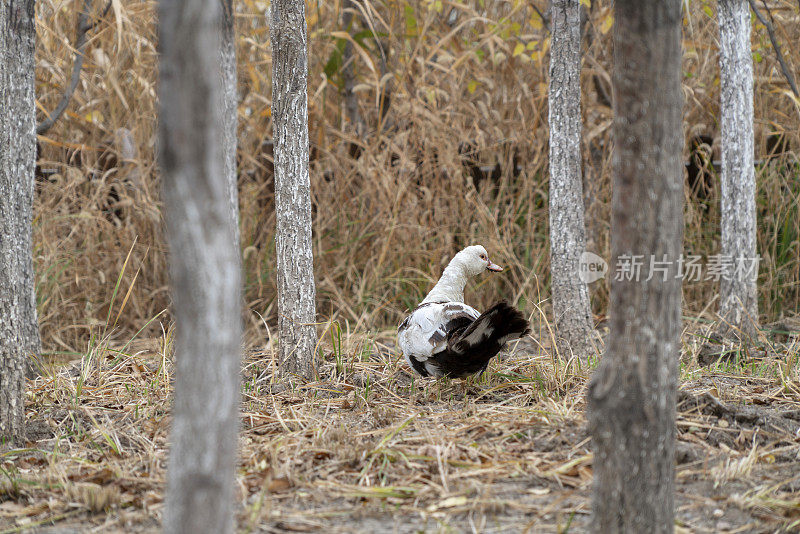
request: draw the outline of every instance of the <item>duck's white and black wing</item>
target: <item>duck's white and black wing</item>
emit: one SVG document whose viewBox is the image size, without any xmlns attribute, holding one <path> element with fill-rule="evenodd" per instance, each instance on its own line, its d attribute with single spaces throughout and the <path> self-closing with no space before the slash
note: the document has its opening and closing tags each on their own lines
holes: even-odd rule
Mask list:
<svg viewBox="0 0 800 534">
<path fill-rule="evenodd" d="M 460 303 L 433 303 L 419 307 L 401 324 L 398 337 L 399 345 L 410 365 L 422 376 L 440 376 L 463 377 L 484 371 L 490 361 L 508 341 L 522 337 L 530 332 L 528 322 L 520 312 L 505 302 L 499 302 L 482 314 L 470 307 Z"/>
<path fill-rule="evenodd" d="M 441 375 L 438 369 L 427 361 L 438 353 L 447 349 L 448 338 L 453 331 L 462 330 L 474 322 L 481 315 L 478 311 L 468 305 L 457 302 L 433 302 L 420 305 L 401 323 L 398 329 L 398 344 L 409 364 L 422 376 Z"/>
</svg>

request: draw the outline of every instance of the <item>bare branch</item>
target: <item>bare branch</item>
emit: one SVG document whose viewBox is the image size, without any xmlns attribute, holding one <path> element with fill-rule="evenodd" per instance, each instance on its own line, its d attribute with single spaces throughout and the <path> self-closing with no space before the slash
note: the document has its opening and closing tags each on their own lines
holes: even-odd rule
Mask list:
<svg viewBox="0 0 800 534">
<path fill-rule="evenodd" d="M 545 28 L 548 32 L 550 31 L 549 20 L 546 16 L 535 4 L 531 4 L 532 7 L 536 12 L 543 22 L 543 24 Z"/>
<path fill-rule="evenodd" d="M 758 9 L 754 0 L 748 0 L 751 8 L 760 22 L 766 27 L 774 50 L 782 70 L 783 74 L 790 86 L 795 96 L 800 97 L 795 81 L 785 61 L 781 52 L 780 45 L 777 40 L 773 26 L 770 20 L 766 19 Z M 763 2 L 765 8 L 770 16 L 771 18 L 771 13 L 767 4 Z"/>
<path fill-rule="evenodd" d="M 79 15 L 76 28 L 75 55 L 69 86 L 68 84 L 55 110 L 43 121 L 37 125 L 36 133 L 41 135 L 47 132 L 58 120 L 63 114 L 78 84 L 85 57 L 85 50 L 88 43 L 87 35 L 108 12 L 112 4 L 111 0 L 108 1 L 101 15 L 97 20 L 93 22 L 89 20 L 89 13 L 91 6 L 91 0 L 84 0 L 84 4 L 83 9 Z"/>
</svg>

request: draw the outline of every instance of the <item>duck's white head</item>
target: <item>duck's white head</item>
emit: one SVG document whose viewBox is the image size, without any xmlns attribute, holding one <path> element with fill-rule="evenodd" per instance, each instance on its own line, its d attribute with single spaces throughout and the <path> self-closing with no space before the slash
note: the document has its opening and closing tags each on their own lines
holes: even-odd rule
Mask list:
<svg viewBox="0 0 800 534">
<path fill-rule="evenodd" d="M 465 248 L 455 255 L 449 265 L 459 265 L 465 275 L 473 277 L 478 275 L 488 270 L 498 272 L 504 270 L 500 266 L 492 262 L 489 258 L 486 249 L 480 245 L 473 245 Z"/>
<path fill-rule="evenodd" d="M 486 271 L 503 271 L 502 267 L 490 261 L 486 249 L 480 245 L 473 245 L 467 247 L 456 254 L 447 266 L 438 282 L 422 302 L 452 301 L 463 302 L 463 292 L 468 278 L 476 276 Z"/>
</svg>

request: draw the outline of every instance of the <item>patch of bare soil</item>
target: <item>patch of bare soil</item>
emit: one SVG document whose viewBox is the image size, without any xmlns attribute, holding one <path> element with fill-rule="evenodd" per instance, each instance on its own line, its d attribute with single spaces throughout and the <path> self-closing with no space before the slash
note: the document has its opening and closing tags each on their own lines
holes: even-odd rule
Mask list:
<svg viewBox="0 0 800 534">
<path fill-rule="evenodd" d="M 480 381 L 424 380 L 412 377 L 389 346 L 353 344 L 326 356 L 319 381 L 293 392 L 270 387 L 270 356 L 251 353 L 245 364 L 237 503 L 239 530 L 257 532 L 561 532 L 586 530 L 591 520 L 592 453 L 584 417 L 585 384 L 590 371 L 553 361 L 546 353 L 527 344 L 493 364 L 489 375 Z M 160 530 L 166 465 L 172 366 L 169 358 L 108 355 L 101 354 L 31 382 L 27 402 L 29 441 L 24 448 L 0 453 L 0 532 L 154 532 Z M 678 402 L 676 472 L 677 531 L 682 532 L 791 532 L 800 527 L 800 386 L 796 366 L 786 367 L 795 352 L 758 374 L 692 367 L 685 371 Z"/>
</svg>

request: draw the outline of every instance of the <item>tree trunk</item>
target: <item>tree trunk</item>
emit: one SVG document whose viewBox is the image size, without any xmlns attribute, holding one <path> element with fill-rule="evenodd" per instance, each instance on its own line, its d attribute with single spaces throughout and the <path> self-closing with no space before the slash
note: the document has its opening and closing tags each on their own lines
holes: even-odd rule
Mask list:
<svg viewBox="0 0 800 534">
<path fill-rule="evenodd" d="M 232 0 L 220 0 L 223 14 L 223 38 L 220 59 L 222 82 L 223 135 L 222 139 L 224 156 L 224 170 L 228 188 L 228 197 L 234 241 L 237 253 L 241 253 L 239 217 L 237 158 L 238 95 L 236 61 L 235 23 Z"/>
<path fill-rule="evenodd" d="M 615 1 L 614 56 L 614 165 L 612 211 L 612 261 L 617 270 L 633 255 L 643 256 L 642 276 L 613 276 L 611 285 L 610 328 L 606 352 L 590 383 L 588 394 L 588 416 L 594 447 L 593 530 L 600 533 L 672 532 L 674 527 L 674 453 L 676 385 L 679 356 L 681 287 L 678 272 L 679 257 L 682 251 L 682 182 L 681 0 L 619 0 Z"/>
<path fill-rule="evenodd" d="M 315 324 L 315 290 L 313 269 L 311 205 L 309 171 L 309 148 L 307 102 L 307 62 L 305 4 L 303 0 L 274 0 L 271 6 L 272 15 L 270 29 L 273 54 L 273 78 L 272 111 L 275 145 L 276 244 L 277 260 L 279 331 L 279 370 L 288 375 L 298 375 L 306 379 L 312 378 L 314 373 L 314 354 L 317 340 Z"/>
<path fill-rule="evenodd" d="M 365 134 L 366 126 L 359 111 L 357 94 L 354 92 L 355 82 L 355 71 L 354 67 L 355 59 L 353 52 L 353 43 L 347 39 L 342 55 L 342 76 L 344 84 L 344 98 L 346 117 L 350 121 L 353 132 L 356 136 L 360 137 Z M 342 7 L 344 12 L 342 18 L 342 30 L 351 34 L 353 33 L 353 24 L 354 12 L 358 9 L 353 0 L 343 0 Z"/>
<path fill-rule="evenodd" d="M 549 101 L 550 147 L 550 190 L 549 199 L 551 254 L 551 282 L 553 313 L 559 352 L 564 359 L 574 355 L 584 362 L 594 351 L 593 341 L 594 332 L 587 284 L 579 278 L 580 257 L 585 251 L 585 234 L 583 192 L 581 177 L 580 50 L 580 4 L 578 0 L 553 0 L 551 12 L 552 41 L 551 45 Z"/>
<path fill-rule="evenodd" d="M 34 92 L 34 53 L 35 47 L 34 0 L 12 0 L 0 10 L 0 444 L 24 437 L 24 410 L 23 397 L 27 359 L 41 352 L 36 310 L 35 281 L 32 259 L 32 212 L 36 150 Z"/>
<path fill-rule="evenodd" d="M 720 303 L 719 314 L 725 323 L 720 326 L 721 333 L 740 331 L 748 336 L 755 336 L 758 326 L 756 226 L 753 120 L 753 74 L 750 39 L 750 12 L 747 0 L 721 0 L 719 1 L 721 112 L 720 122 L 722 153 L 721 193 L 721 258 L 731 261 L 730 269 L 720 278 Z"/>
<path fill-rule="evenodd" d="M 166 532 L 234 532 L 234 475 L 237 443 L 241 338 L 241 277 L 231 222 L 230 185 L 226 171 L 226 151 L 233 148 L 223 141 L 226 135 L 225 106 L 221 106 L 224 89 L 219 67 L 224 38 L 221 0 L 162 0 L 159 13 L 160 73 L 160 162 L 162 171 L 165 219 L 169 244 L 173 307 L 177 328 L 175 345 L 176 377 L 164 528 Z"/>
</svg>

